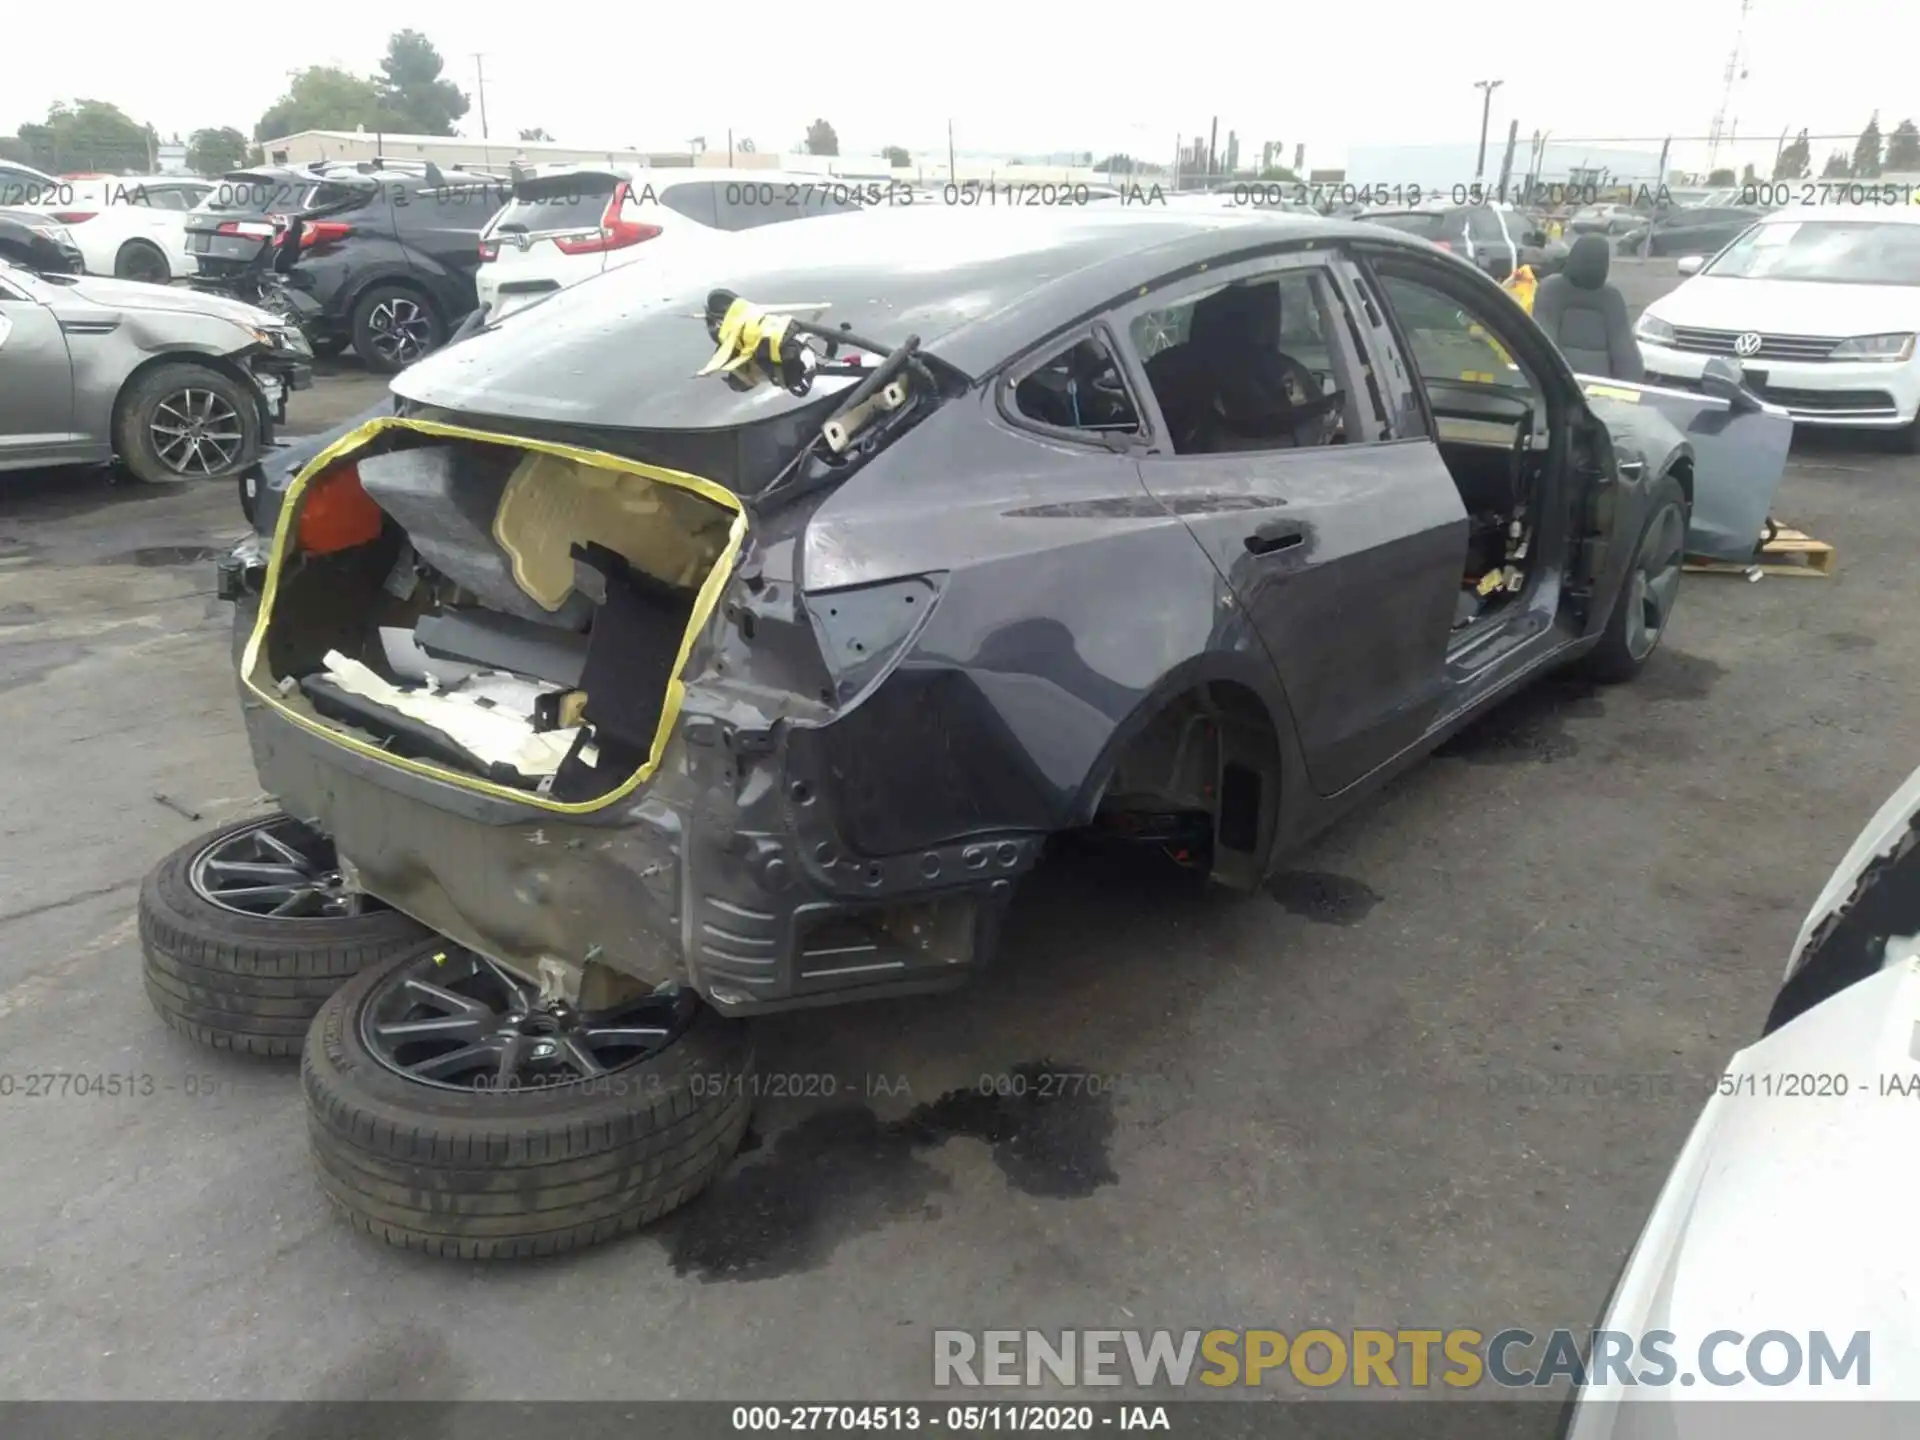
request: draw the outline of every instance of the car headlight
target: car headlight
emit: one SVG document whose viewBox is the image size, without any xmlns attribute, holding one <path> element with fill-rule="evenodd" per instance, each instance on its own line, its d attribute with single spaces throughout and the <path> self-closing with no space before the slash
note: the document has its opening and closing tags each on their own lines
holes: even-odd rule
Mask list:
<svg viewBox="0 0 1920 1440">
<path fill-rule="evenodd" d="M 1830 354 L 1833 359 L 1870 361 L 1897 363 L 1909 360 L 1915 353 L 1916 336 L 1912 333 L 1890 333 L 1850 338 L 1840 343 Z"/>
<path fill-rule="evenodd" d="M 277 325 L 268 327 L 248 327 L 248 332 L 258 343 L 271 349 L 280 350 L 302 355 L 312 355 L 311 346 L 304 333 L 298 326 Z"/>
<path fill-rule="evenodd" d="M 55 223 L 31 223 L 28 228 L 34 230 L 57 244 L 64 245 L 73 245 L 72 233 L 65 227 Z"/>
<path fill-rule="evenodd" d="M 1637 338 L 1657 344 L 1672 344 L 1676 337 L 1674 327 L 1667 322 L 1651 315 L 1642 315 L 1636 330 Z"/>
</svg>

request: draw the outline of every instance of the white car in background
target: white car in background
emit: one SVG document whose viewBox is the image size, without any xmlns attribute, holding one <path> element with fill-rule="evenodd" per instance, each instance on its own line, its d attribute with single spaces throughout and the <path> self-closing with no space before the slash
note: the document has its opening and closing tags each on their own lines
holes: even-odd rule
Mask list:
<svg viewBox="0 0 1920 1440">
<path fill-rule="evenodd" d="M 193 176 L 157 175 L 149 176 L 93 176 L 58 179 L 37 192 L 36 203 L 25 207 L 40 210 L 69 230 L 90 274 L 163 284 L 195 271 L 186 251 L 185 215 L 215 187 L 212 181 Z"/>
<path fill-rule="evenodd" d="M 624 264 L 673 258 L 724 242 L 726 235 L 762 225 L 859 210 L 887 184 L 773 170 L 655 169 L 617 165 L 554 165 L 523 173 L 513 184 L 510 198 L 481 234 L 477 292 L 491 319 L 497 319 L 545 295 Z"/>
<path fill-rule="evenodd" d="M 1794 206 L 1763 218 L 1715 256 L 1681 258 L 1679 270 L 1692 278 L 1645 310 L 1635 329 L 1650 384 L 1696 388 L 1706 362 L 1716 355 L 1739 361 L 1750 389 L 1788 411 L 1797 424 L 1896 430 L 1907 447 L 1920 452 L 1920 229 L 1920 206 L 1888 205 Z"/>
<path fill-rule="evenodd" d="M 1684 1379 L 1650 1383 L 1643 1355 L 1624 1355 L 1600 1377 L 1592 1355 L 1564 1440 L 1614 1440 L 1653 1435 L 1675 1440 L 1730 1436 L 1912 1434 L 1912 1403 L 1920 1399 L 1920 1246 L 1911 1242 L 1913 1201 L 1920 1181 L 1920 770 L 1873 817 L 1840 863 L 1803 923 L 1762 1038 L 1732 1058 L 1687 1141 L 1615 1286 L 1598 1330 L 1635 1339 L 1664 1331 Z M 1648 1413 L 1647 1402 L 1827 1398 L 1908 1402 L 1907 1414 L 1891 1430 L 1849 1429 L 1845 1409 L 1817 1424 L 1796 1406 L 1775 1425 L 1759 1415 L 1670 1404 Z M 1811 1332 L 1821 1332 L 1831 1353 L 1868 1362 L 1843 1380 L 1830 1365 L 1824 1385 L 1815 1377 Z M 1806 1366 L 1789 1366 L 1791 1350 L 1779 1339 L 1755 1351 L 1756 1339 L 1785 1330 L 1806 1347 Z M 1693 1378 L 1709 1357 L 1715 1373 Z"/>
</svg>

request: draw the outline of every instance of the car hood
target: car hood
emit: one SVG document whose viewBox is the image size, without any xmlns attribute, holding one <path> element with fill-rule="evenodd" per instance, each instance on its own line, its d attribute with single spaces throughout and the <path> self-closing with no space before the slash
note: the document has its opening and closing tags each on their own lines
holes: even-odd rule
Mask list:
<svg viewBox="0 0 1920 1440">
<path fill-rule="evenodd" d="M 224 297 L 188 288 L 90 276 L 63 288 L 63 292 L 107 309 L 193 314 L 215 316 L 249 328 L 277 327 L 282 323 L 278 318 L 256 307 Z"/>
<path fill-rule="evenodd" d="M 1699 1119 L 1621 1278 L 1603 1328 L 1635 1335 L 1664 1330 L 1676 1337 L 1670 1350 L 1682 1374 L 1695 1371 L 1701 1342 L 1718 1330 L 1737 1331 L 1746 1339 L 1767 1330 L 1824 1331 L 1835 1355 L 1844 1355 L 1856 1331 L 1870 1333 L 1871 1399 L 1920 1399 L 1920 1328 L 1912 1325 L 1910 1296 L 1920 1293 L 1920 1248 L 1906 1243 L 1920 1161 L 1913 1139 L 1920 1093 L 1881 1093 L 1894 1076 L 1904 1091 L 1920 1085 L 1920 951 L 1909 941 L 1905 958 L 1833 997 L 1734 1057 L 1718 1089 Z M 1672 1387 L 1637 1392 L 1662 1399 L 1801 1398 L 1853 1389 L 1853 1380 L 1812 1391 L 1804 1366 L 1792 1384 Z M 1748 1368 L 1744 1342 L 1722 1346 L 1713 1356 L 1722 1371 Z M 1627 1397 L 1626 1389 L 1611 1383 L 1586 1391 L 1582 1411 Z M 1613 1433 L 1597 1424 L 1570 1432 L 1579 1440 Z M 1846 1094 L 1805 1093 L 1826 1086 Z"/>
<path fill-rule="evenodd" d="M 1699 276 L 1647 308 L 1646 314 L 1676 326 L 1839 338 L 1904 331 L 1920 331 L 1920 287 Z"/>
</svg>

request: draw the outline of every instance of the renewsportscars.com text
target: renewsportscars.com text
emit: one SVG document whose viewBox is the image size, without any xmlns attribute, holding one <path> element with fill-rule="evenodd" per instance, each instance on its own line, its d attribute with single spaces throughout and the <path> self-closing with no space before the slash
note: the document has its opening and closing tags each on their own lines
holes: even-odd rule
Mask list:
<svg viewBox="0 0 1920 1440">
<path fill-rule="evenodd" d="M 1356 1328 L 1350 1331 L 1207 1330 L 934 1331 L 934 1386 L 1172 1386 L 1255 1387 L 1289 1379 L 1303 1386 L 1400 1389 L 1496 1387 L 1506 1389 L 1548 1387 L 1564 1380 L 1575 1385 L 1761 1387 L 1804 1386 L 1871 1386 L 1870 1332 L 1715 1331 L 1687 1343 L 1671 1332 L 1501 1330 Z"/>
</svg>

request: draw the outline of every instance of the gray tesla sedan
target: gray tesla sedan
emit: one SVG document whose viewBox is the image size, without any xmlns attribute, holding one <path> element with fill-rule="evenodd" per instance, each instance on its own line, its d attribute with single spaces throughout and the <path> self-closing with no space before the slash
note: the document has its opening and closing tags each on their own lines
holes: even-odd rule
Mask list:
<svg viewBox="0 0 1920 1440">
<path fill-rule="evenodd" d="M 311 351 L 300 331 L 277 316 L 225 298 L 170 287 L 94 277 L 35 273 L 0 259 L 0 470 L 119 461 L 128 473 L 147 482 L 233 478 L 252 463 L 284 418 L 288 392 L 312 384 Z"/>
</svg>

